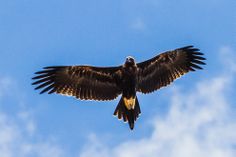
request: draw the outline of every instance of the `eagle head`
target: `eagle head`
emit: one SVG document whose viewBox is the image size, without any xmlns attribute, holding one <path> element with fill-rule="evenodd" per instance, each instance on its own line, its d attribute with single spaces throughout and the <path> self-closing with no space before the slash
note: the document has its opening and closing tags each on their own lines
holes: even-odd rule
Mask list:
<svg viewBox="0 0 236 157">
<path fill-rule="evenodd" d="M 129 56 L 127 57 L 126 58 L 125 65 L 128 66 L 130 66 L 135 65 L 135 61 L 133 57 Z"/>
</svg>

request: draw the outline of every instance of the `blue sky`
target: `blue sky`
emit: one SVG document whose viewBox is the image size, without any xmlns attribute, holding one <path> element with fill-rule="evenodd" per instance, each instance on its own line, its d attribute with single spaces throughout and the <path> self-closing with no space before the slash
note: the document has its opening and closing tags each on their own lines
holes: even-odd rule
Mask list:
<svg viewBox="0 0 236 157">
<path fill-rule="evenodd" d="M 122 0 L 116 1 L 102 0 L 98 1 L 92 0 L 83 1 L 76 0 L 0 0 L 0 52 L 1 56 L 0 69 L 0 151 L 3 157 L 20 156 L 53 156 L 57 157 L 68 156 L 76 157 L 97 156 L 147 156 L 145 155 L 165 157 L 178 156 L 184 157 L 194 153 L 196 156 L 223 156 L 230 157 L 236 153 L 235 148 L 236 134 L 229 130 L 236 130 L 235 113 L 235 94 L 236 63 L 235 59 L 236 47 L 236 14 L 235 10 L 236 4 L 233 0 L 203 0 L 193 1 L 183 0 L 179 1 L 175 0 L 166 1 L 162 0 Z M 138 94 L 142 113 L 136 124 L 134 131 L 130 131 L 127 125 L 112 116 L 119 99 L 109 102 L 79 101 L 73 98 L 56 95 L 39 95 L 31 85 L 31 78 L 34 72 L 45 66 L 54 65 L 65 65 L 86 64 L 98 66 L 112 66 L 123 64 L 126 56 L 134 56 L 137 62 L 145 60 L 161 52 L 187 45 L 193 45 L 201 49 L 207 59 L 205 70 L 189 74 L 176 81 L 170 86 L 149 95 Z M 177 146 L 182 144 L 189 152 Z M 223 136 L 214 136 L 219 134 Z"/>
</svg>

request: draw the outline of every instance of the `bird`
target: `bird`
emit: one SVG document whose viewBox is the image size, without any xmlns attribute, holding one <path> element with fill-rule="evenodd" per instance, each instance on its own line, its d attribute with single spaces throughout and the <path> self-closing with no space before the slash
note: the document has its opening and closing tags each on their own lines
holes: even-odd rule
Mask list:
<svg viewBox="0 0 236 157">
<path fill-rule="evenodd" d="M 88 100 L 107 101 L 116 99 L 120 94 L 121 96 L 117 106 L 113 114 L 125 122 L 128 122 L 130 130 L 133 130 L 135 122 L 141 113 L 139 102 L 137 96 L 137 92 L 145 94 L 151 93 L 170 84 L 176 79 L 189 72 L 203 69 L 201 65 L 205 65 L 206 58 L 203 57 L 204 54 L 197 48 L 191 45 L 163 52 L 150 59 L 142 62 L 136 63 L 134 58 L 130 56 L 127 57 L 123 65 L 108 67 L 101 67 L 85 65 L 65 66 L 52 66 L 44 67 L 43 70 L 36 72 L 34 77 L 32 79 L 35 81 L 31 84 L 35 86 L 35 90 L 41 89 L 40 94 L 45 93 L 51 94 L 54 93 L 74 97 L 81 100 Z"/>
</svg>

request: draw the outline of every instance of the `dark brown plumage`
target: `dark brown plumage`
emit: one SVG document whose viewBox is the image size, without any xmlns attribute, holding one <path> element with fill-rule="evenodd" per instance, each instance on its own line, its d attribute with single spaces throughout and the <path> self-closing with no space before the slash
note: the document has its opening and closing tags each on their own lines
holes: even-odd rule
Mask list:
<svg viewBox="0 0 236 157">
<path fill-rule="evenodd" d="M 134 129 L 134 123 L 141 112 L 138 100 L 136 96 L 136 92 L 149 93 L 168 85 L 176 79 L 190 71 L 194 71 L 197 69 L 203 69 L 198 65 L 204 65 L 205 58 L 201 56 L 204 54 L 198 51 L 200 50 L 191 46 L 187 46 L 160 54 L 146 61 L 136 64 L 132 57 L 127 57 L 125 64 L 117 67 L 104 67 L 82 66 L 55 66 L 45 67 L 43 71 L 35 72 L 36 76 L 32 78 L 36 81 L 32 84 L 38 86 L 34 89 L 42 89 L 41 94 L 46 92 L 49 94 L 54 93 L 76 97 L 77 99 L 88 100 L 112 100 L 116 98 L 121 94 L 123 94 L 115 110 L 114 114 L 120 119 L 122 119 L 126 122 L 128 121 L 130 128 Z"/>
</svg>

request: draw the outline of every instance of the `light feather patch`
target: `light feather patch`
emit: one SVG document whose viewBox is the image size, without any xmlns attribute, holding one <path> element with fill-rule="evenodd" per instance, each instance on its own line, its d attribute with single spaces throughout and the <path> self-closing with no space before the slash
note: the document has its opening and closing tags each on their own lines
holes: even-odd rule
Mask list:
<svg viewBox="0 0 236 157">
<path fill-rule="evenodd" d="M 129 110 L 134 109 L 135 105 L 135 98 L 132 97 L 128 99 L 124 97 L 124 103 L 127 109 Z"/>
</svg>

